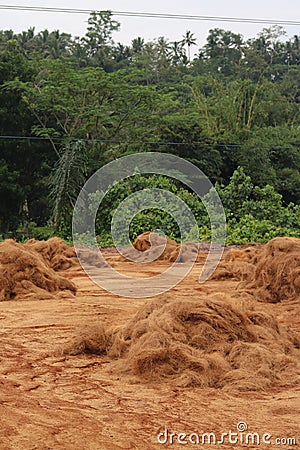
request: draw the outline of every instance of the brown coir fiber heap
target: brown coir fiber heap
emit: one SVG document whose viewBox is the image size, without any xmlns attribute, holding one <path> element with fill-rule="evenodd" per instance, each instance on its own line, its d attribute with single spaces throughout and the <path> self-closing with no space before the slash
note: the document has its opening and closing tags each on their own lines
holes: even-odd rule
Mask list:
<svg viewBox="0 0 300 450">
<path fill-rule="evenodd" d="M 175 262 L 182 263 L 198 259 L 197 258 L 198 249 L 196 243 L 188 242 L 181 245 L 176 243 L 173 239 L 166 238 L 155 232 L 144 232 L 136 238 L 132 246 L 141 253 L 137 257 L 132 253 L 132 249 L 128 249 L 124 254 L 126 256 L 133 259 L 138 262 L 146 262 L 150 260 Z"/>
<path fill-rule="evenodd" d="M 76 288 L 73 283 L 55 273 L 47 259 L 44 259 L 41 254 L 34 249 L 34 246 L 30 245 L 17 243 L 13 240 L 7 240 L 0 244 L 0 300 L 20 299 L 32 297 L 36 299 L 43 298 L 51 298 L 53 293 L 61 291 L 71 294 L 76 293 Z"/>
<path fill-rule="evenodd" d="M 260 390 L 276 385 L 294 383 L 299 375 L 297 371 L 297 359 L 299 355 L 299 341 L 293 332 L 280 329 L 276 319 L 261 310 L 255 310 L 249 306 L 240 306 L 224 294 L 216 294 L 208 298 L 203 298 L 197 301 L 172 301 L 172 299 L 159 299 L 145 304 L 128 323 L 117 330 L 104 328 L 100 326 L 87 330 L 66 349 L 64 353 L 71 354 L 88 353 L 103 354 L 114 360 L 113 366 L 115 370 L 136 376 L 145 381 L 157 382 L 166 379 L 182 387 L 193 386 L 220 388 L 236 388 L 240 390 Z"/>
<path fill-rule="evenodd" d="M 252 277 L 257 261 L 256 257 L 259 252 L 259 248 L 253 247 L 249 247 L 245 249 L 232 249 L 225 254 L 223 259 L 219 265 L 214 273 L 212 278 L 216 280 L 221 280 L 229 278 L 237 280 L 246 280 Z"/>
<path fill-rule="evenodd" d="M 285 237 L 278 237 L 273 239 L 266 244 L 258 248 L 251 248 L 243 250 L 231 250 L 226 256 L 224 262 L 220 266 L 214 276 L 215 280 L 230 277 L 243 281 L 238 288 L 244 288 L 255 296 L 256 300 L 267 302 L 276 303 L 285 300 L 291 300 L 300 299 L 300 239 Z"/>
<path fill-rule="evenodd" d="M 74 266 L 78 265 L 78 260 L 73 246 L 69 246 L 60 238 L 55 237 L 45 241 L 40 241 L 33 239 L 26 242 L 25 246 L 30 248 L 34 250 L 42 256 L 46 264 L 55 271 L 66 270 Z"/>
<path fill-rule="evenodd" d="M 25 245 L 33 249 L 42 256 L 46 264 L 54 270 L 57 271 L 64 271 L 71 268 L 76 269 L 80 269 L 80 265 L 74 247 L 66 244 L 62 239 L 55 237 L 45 241 L 38 241 L 34 239 L 27 241 Z M 105 267 L 106 264 L 99 258 L 97 250 L 82 246 L 77 248 L 77 253 L 84 263 L 96 267 Z"/>
</svg>

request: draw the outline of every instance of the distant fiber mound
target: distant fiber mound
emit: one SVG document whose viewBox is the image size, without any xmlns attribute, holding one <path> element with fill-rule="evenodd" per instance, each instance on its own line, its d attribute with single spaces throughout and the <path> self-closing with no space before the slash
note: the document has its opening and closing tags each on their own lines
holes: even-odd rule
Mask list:
<svg viewBox="0 0 300 450">
<path fill-rule="evenodd" d="M 125 250 L 124 256 L 137 262 L 161 261 L 165 261 L 182 263 L 192 261 L 197 259 L 198 252 L 198 248 L 197 244 L 190 242 L 185 243 L 181 245 L 176 243 L 174 240 L 153 232 L 144 232 L 136 238 L 133 244 L 134 249 L 140 253 L 138 254 L 132 249 Z"/>
<path fill-rule="evenodd" d="M 257 300 L 266 302 L 275 303 L 285 300 L 294 300 L 300 298 L 300 239 L 285 237 L 277 237 L 260 247 L 253 247 L 243 250 L 230 250 L 225 257 L 224 261 L 219 267 L 213 277 L 215 279 L 232 278 L 243 281 L 239 287 L 245 289 L 253 294 Z"/>
<path fill-rule="evenodd" d="M 202 298 L 197 301 L 159 299 L 146 303 L 127 324 L 118 329 L 106 328 L 101 326 L 88 329 L 64 350 L 66 354 L 92 353 L 107 356 L 116 362 L 114 368 L 122 373 L 127 373 L 138 377 L 144 381 L 156 382 L 171 379 L 175 384 L 183 387 L 194 386 L 218 388 L 235 388 L 239 390 L 261 390 L 276 385 L 293 383 L 300 378 L 297 363 L 299 356 L 299 340 L 293 332 L 281 329 L 276 319 L 263 311 L 240 305 L 225 294 L 216 294 L 208 298 Z"/>
<path fill-rule="evenodd" d="M 58 275 L 55 271 L 62 267 L 61 262 L 57 256 L 61 256 L 59 252 L 63 249 L 60 245 L 53 245 L 59 242 L 54 240 L 49 244 L 42 242 L 40 248 L 37 241 L 24 244 L 18 243 L 13 240 L 6 240 L 0 244 L 0 300 L 7 300 L 29 298 L 41 299 L 46 298 L 52 298 L 53 294 L 63 291 L 72 295 L 76 293 L 76 288 L 74 284 L 68 280 Z M 64 257 L 68 258 L 65 248 L 65 253 Z"/>
</svg>

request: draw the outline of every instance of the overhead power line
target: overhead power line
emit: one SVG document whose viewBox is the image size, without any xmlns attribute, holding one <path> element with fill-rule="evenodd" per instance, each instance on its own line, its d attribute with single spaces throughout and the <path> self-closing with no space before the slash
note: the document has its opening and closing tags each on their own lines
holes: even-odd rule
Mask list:
<svg viewBox="0 0 300 450">
<path fill-rule="evenodd" d="M 124 140 L 104 139 L 97 139 L 64 137 L 49 137 L 27 136 L 0 135 L 0 140 L 14 140 L 37 141 L 47 141 L 60 142 L 65 141 L 94 143 L 113 144 L 141 145 L 156 145 L 177 146 L 200 145 L 208 147 L 233 148 L 241 148 L 244 146 L 241 144 L 223 144 L 203 142 L 200 141 L 188 142 L 156 141 L 128 141 Z M 282 149 L 300 149 L 300 146 L 294 145 L 285 146 L 279 145 L 270 146 L 258 145 L 254 145 L 247 148 Z"/>
<path fill-rule="evenodd" d="M 257 18 L 250 18 L 228 17 L 214 16 L 194 15 L 153 13 L 147 12 L 117 11 L 111 11 L 112 14 L 117 16 L 145 18 L 168 19 L 203 21 L 223 22 L 240 23 L 263 24 L 275 25 L 296 26 L 300 26 L 300 21 L 294 20 L 269 19 Z M 0 5 L 0 9 L 4 10 L 23 11 L 29 11 L 61 13 L 82 14 L 89 14 L 95 10 L 88 9 L 68 8 L 30 6 L 24 5 Z"/>
</svg>

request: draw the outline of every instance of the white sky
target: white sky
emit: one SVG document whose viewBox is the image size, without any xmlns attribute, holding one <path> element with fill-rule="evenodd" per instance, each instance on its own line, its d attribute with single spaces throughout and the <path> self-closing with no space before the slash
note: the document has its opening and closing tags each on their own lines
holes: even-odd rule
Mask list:
<svg viewBox="0 0 300 450">
<path fill-rule="evenodd" d="M 154 0 L 150 1 L 134 0 L 84 0 L 0 0 L 0 5 L 19 5 L 57 7 L 104 10 L 146 12 L 230 17 L 252 18 L 282 20 L 293 20 L 300 21 L 300 0 L 249 0 L 245 3 L 241 0 L 187 0 L 183 1 L 173 0 Z M 115 17 L 121 24 L 120 32 L 114 35 L 114 41 L 129 44 L 134 37 L 141 36 L 147 41 L 160 36 L 164 36 L 172 41 L 181 39 L 186 30 L 192 31 L 197 39 L 197 43 L 201 48 L 205 43 L 209 29 L 216 27 L 242 34 L 246 38 L 253 37 L 265 27 L 269 27 L 271 25 L 237 23 L 176 20 L 164 19 Z M 79 36 L 85 35 L 88 15 L 59 13 L 15 11 L 0 10 L 0 29 L 13 29 L 16 33 L 25 30 L 34 25 L 37 32 L 48 27 L 49 31 L 57 29 Z M 300 35 L 300 27 L 294 26 L 285 26 L 287 36 Z"/>
</svg>

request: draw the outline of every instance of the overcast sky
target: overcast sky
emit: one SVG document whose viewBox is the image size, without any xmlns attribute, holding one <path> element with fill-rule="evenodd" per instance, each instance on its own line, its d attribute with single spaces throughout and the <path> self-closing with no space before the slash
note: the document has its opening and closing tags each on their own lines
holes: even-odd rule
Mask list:
<svg viewBox="0 0 300 450">
<path fill-rule="evenodd" d="M 52 0 L 0 0 L 0 5 L 16 5 L 76 8 L 84 9 L 122 11 L 148 12 L 195 15 L 283 20 L 293 20 L 300 21 L 300 0 L 249 0 L 245 2 L 238 0 L 154 0 L 150 1 L 136 0 Z M 253 37 L 265 27 L 269 27 L 271 25 L 197 21 L 144 18 L 115 17 L 121 24 L 121 30 L 113 36 L 115 41 L 129 44 L 134 37 L 140 36 L 148 40 L 161 36 L 165 37 L 172 41 L 181 39 L 186 30 L 192 31 L 197 38 L 197 44 L 200 46 L 204 45 L 209 29 L 217 27 L 242 34 L 246 38 Z M 31 26 L 35 26 L 36 31 L 47 28 L 51 30 L 57 29 L 79 36 L 85 35 L 88 16 L 79 14 L 15 11 L 0 10 L 0 29 L 12 29 L 17 32 L 26 30 Z M 285 26 L 287 36 L 300 35 L 300 27 L 294 26 Z"/>
</svg>

